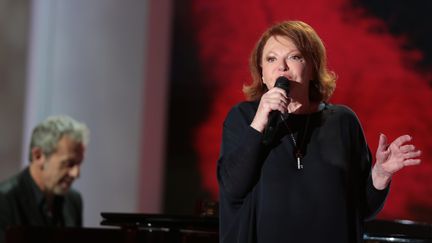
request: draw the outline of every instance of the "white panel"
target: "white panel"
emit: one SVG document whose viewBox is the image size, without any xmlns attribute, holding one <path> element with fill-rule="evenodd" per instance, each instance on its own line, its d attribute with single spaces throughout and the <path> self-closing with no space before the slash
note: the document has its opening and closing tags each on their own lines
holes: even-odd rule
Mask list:
<svg viewBox="0 0 432 243">
<path fill-rule="evenodd" d="M 36 0 L 32 5 L 30 29 L 29 53 L 28 72 L 28 79 L 26 91 L 26 99 L 24 127 L 23 159 L 21 160 L 24 166 L 28 164 L 27 154 L 27 150 L 32 127 L 51 113 L 50 108 L 52 88 L 53 82 L 51 73 L 52 57 L 53 47 L 52 49 L 54 30 L 53 25 L 55 22 L 53 17 L 56 0 Z"/>
</svg>

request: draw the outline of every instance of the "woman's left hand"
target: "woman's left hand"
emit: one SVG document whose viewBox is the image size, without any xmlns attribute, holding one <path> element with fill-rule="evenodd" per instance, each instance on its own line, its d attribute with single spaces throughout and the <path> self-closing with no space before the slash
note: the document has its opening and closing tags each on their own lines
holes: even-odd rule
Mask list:
<svg viewBox="0 0 432 243">
<path fill-rule="evenodd" d="M 416 165 L 421 163 L 421 159 L 418 157 L 421 155 L 421 151 L 416 148 L 413 144 L 408 144 L 412 139 L 412 137 L 408 135 L 404 135 L 397 138 L 390 144 L 387 143 L 387 138 L 384 134 L 380 134 L 379 143 L 376 153 L 376 162 L 372 170 L 372 178 L 374 187 L 379 190 L 385 189 L 388 185 L 390 181 L 393 174 L 401 169 L 406 166 Z"/>
</svg>

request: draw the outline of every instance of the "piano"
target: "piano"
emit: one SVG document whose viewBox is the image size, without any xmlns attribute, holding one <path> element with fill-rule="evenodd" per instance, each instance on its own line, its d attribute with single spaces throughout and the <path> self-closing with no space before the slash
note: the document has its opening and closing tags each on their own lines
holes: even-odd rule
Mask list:
<svg viewBox="0 0 432 243">
<path fill-rule="evenodd" d="M 218 232 L 218 218 L 214 216 L 198 216 L 154 214 L 124 213 L 102 212 L 101 228 L 64 228 L 30 227 L 18 226 L 9 228 L 6 232 L 6 243 L 41 242 L 51 243 L 58 242 L 66 243 L 87 242 L 97 242 L 112 243 L 116 242 L 137 243 L 218 243 L 219 239 Z M 366 223 L 364 237 L 365 242 L 370 243 L 432 243 L 432 225 L 428 224 L 404 220 L 387 221 L 385 220 L 374 220 Z"/>
</svg>

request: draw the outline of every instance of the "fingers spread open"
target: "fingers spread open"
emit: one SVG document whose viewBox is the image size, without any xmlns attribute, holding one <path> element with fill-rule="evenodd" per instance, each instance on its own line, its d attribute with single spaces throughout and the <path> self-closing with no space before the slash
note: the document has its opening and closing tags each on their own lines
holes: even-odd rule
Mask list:
<svg viewBox="0 0 432 243">
<path fill-rule="evenodd" d="M 387 138 L 384 134 L 380 134 L 378 147 L 378 151 L 385 151 L 387 148 L 388 147 L 387 142 Z"/>
<path fill-rule="evenodd" d="M 393 144 L 397 146 L 398 147 L 399 147 L 405 143 L 411 141 L 412 139 L 413 138 L 409 135 L 403 135 L 395 139 L 392 143 Z"/>
<path fill-rule="evenodd" d="M 406 145 L 403 145 L 399 147 L 400 151 L 404 153 L 411 152 L 415 150 L 416 149 L 414 145 L 410 144 Z"/>
<path fill-rule="evenodd" d="M 421 163 L 421 159 L 410 159 L 406 160 L 403 162 L 405 166 L 410 166 L 417 165 Z"/>
<path fill-rule="evenodd" d="M 409 159 L 413 159 L 419 157 L 421 155 L 421 151 L 420 150 L 416 150 L 418 151 L 414 151 L 405 153 L 404 154 L 403 156 L 405 160 Z"/>
</svg>

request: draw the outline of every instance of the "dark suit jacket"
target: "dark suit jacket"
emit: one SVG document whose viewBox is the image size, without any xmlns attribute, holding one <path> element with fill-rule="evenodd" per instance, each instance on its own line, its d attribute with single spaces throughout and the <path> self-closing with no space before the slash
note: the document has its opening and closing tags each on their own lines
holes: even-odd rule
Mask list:
<svg viewBox="0 0 432 243">
<path fill-rule="evenodd" d="M 0 184 L 0 243 L 4 241 L 4 234 L 7 227 L 13 225 L 36 226 L 48 226 L 37 199 L 37 194 L 35 191 L 35 183 L 31 177 L 29 169 L 28 167 L 18 174 Z M 77 227 L 82 226 L 82 201 L 80 193 L 72 189 L 63 196 L 59 198 L 60 200 L 59 209 L 61 222 L 55 226 L 64 226 Z"/>
</svg>

